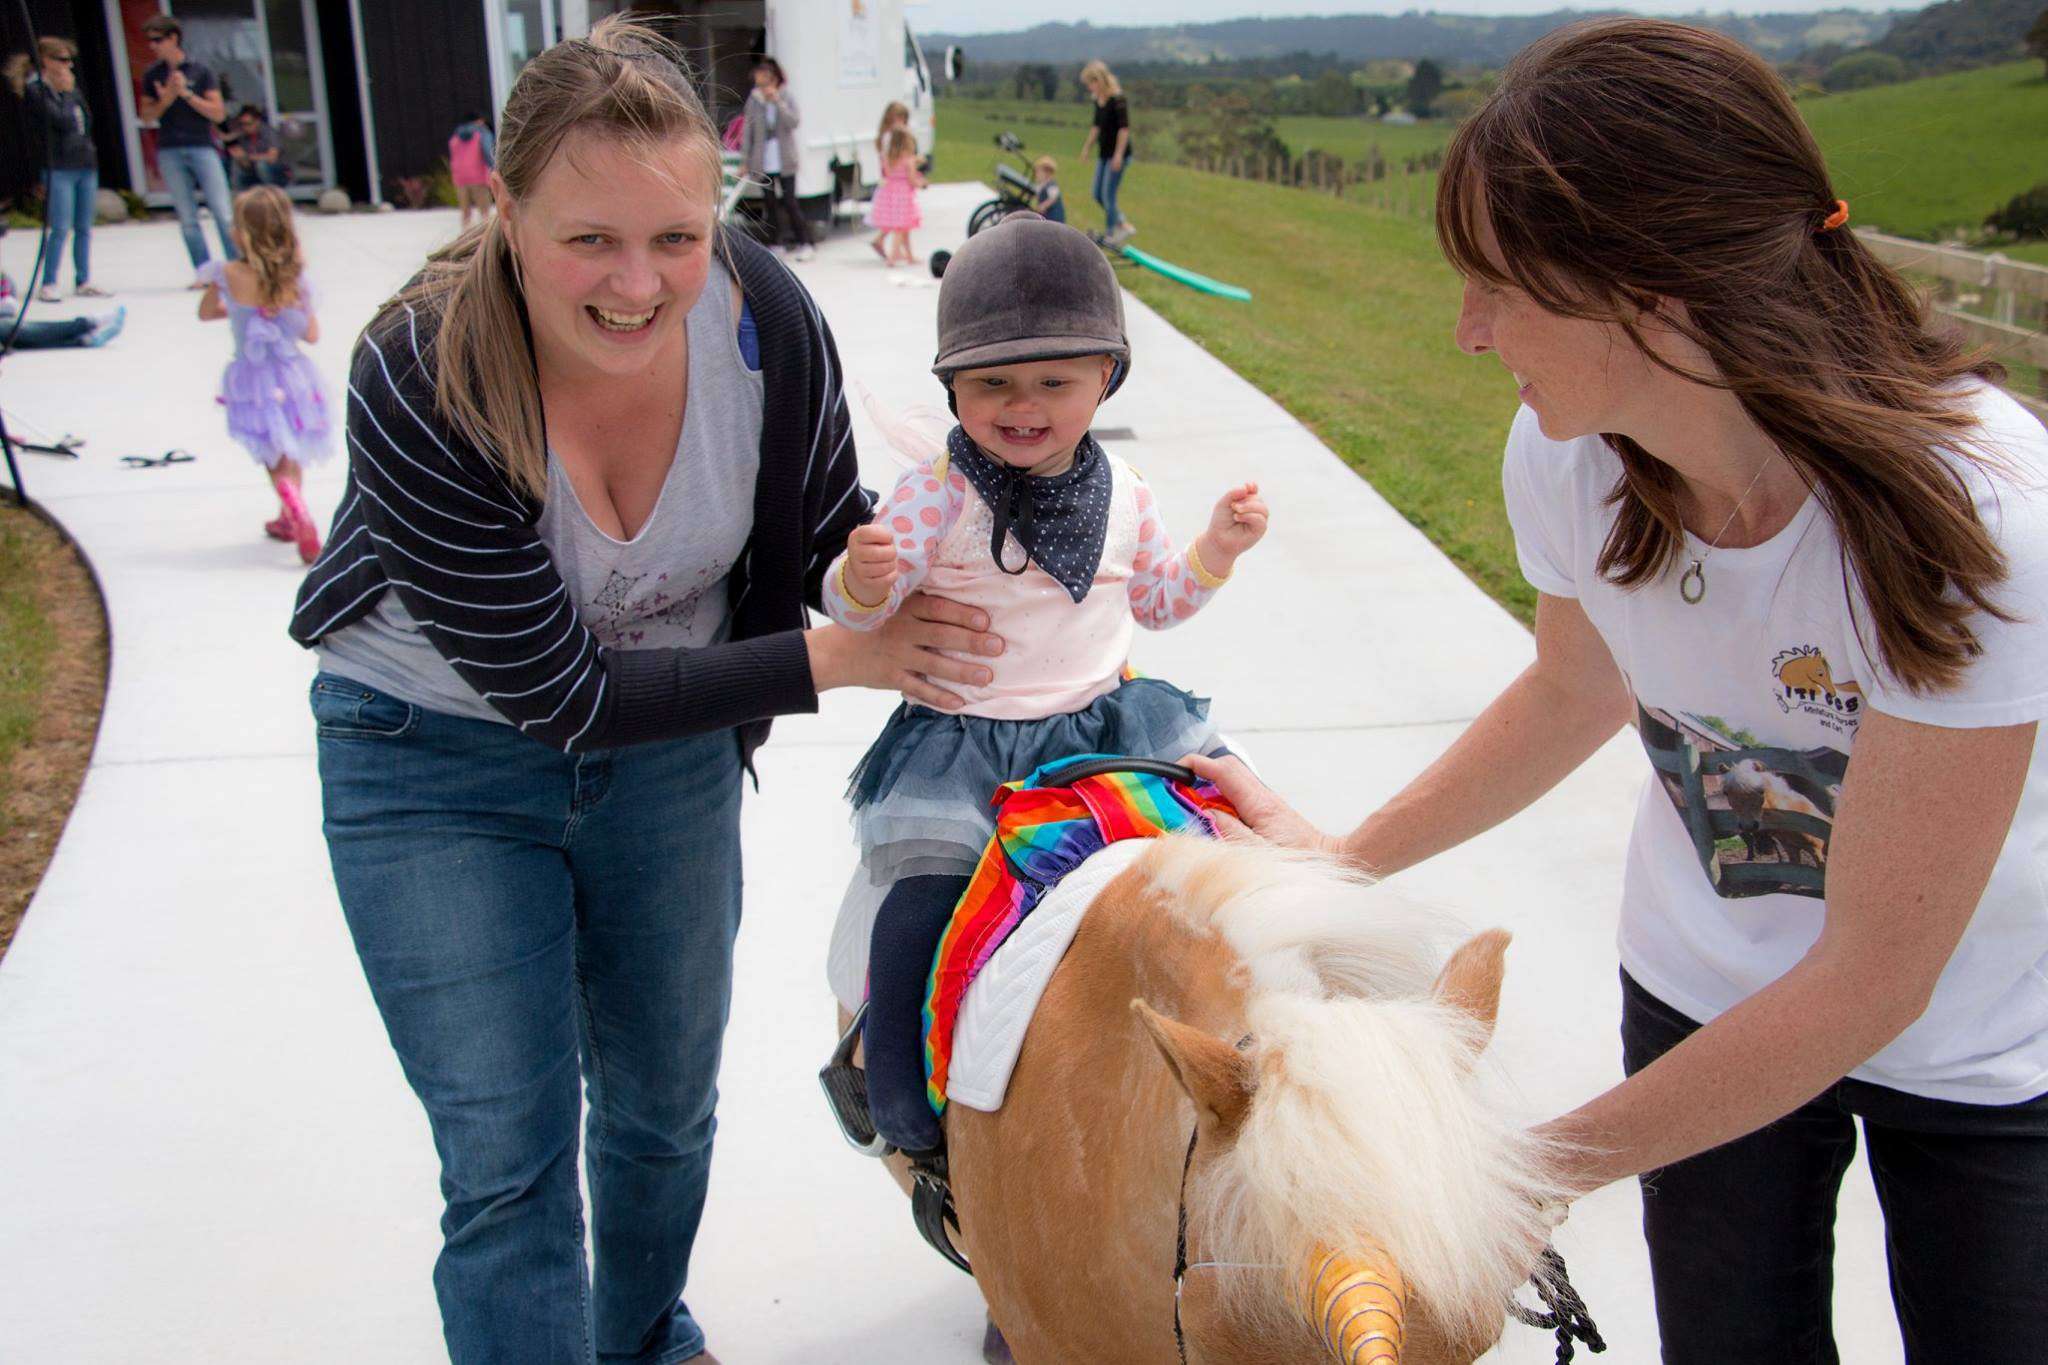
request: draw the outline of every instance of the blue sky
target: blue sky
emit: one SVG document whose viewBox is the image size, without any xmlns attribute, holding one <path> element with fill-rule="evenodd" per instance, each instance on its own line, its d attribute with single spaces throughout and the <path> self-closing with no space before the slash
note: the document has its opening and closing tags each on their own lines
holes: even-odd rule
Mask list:
<svg viewBox="0 0 2048 1365">
<path fill-rule="evenodd" d="M 1447 0 L 1443 3 L 1363 3 L 1359 0 L 1119 0 L 1111 5 L 1098 0 L 1031 0 L 1027 5 L 1008 0 L 912 0 L 907 11 L 912 26 L 923 32 L 975 33 L 1016 31 L 1039 23 L 1088 21 L 1099 24 L 1136 25 L 1210 21 L 1240 17 L 1400 13 L 1416 8 L 1467 14 L 1527 14 L 1548 12 L 1561 7 L 1557 0 Z M 1707 5 L 1698 0 L 1640 0 L 1608 6 L 1648 14 L 1696 13 L 1701 11 L 1749 13 L 1802 13 L 1850 7 L 1878 10 L 1901 7 L 1896 1 L 1868 0 L 1861 4 L 1839 0 L 1721 0 Z"/>
</svg>

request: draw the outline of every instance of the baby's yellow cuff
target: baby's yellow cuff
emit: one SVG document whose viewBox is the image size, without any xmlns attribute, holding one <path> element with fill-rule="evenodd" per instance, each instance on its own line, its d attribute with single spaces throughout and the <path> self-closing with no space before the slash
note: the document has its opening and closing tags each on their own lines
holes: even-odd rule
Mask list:
<svg viewBox="0 0 2048 1365">
<path fill-rule="evenodd" d="M 886 593 L 882 602 L 870 605 L 863 602 L 854 595 L 848 583 L 847 576 L 848 560 L 842 555 L 837 576 L 837 587 L 840 595 L 856 613 L 866 615 L 881 610 L 887 603 L 888 599 Z"/>
<path fill-rule="evenodd" d="M 1210 572 L 1201 562 L 1196 543 L 1191 543 L 1187 555 L 1189 569 L 1203 587 L 1214 590 L 1229 581 L 1229 575 L 1219 577 Z"/>
</svg>

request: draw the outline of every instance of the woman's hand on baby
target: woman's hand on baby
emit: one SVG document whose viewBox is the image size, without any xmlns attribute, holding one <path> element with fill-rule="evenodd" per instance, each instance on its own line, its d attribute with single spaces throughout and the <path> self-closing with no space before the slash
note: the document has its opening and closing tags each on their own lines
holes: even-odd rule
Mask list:
<svg viewBox="0 0 2048 1365">
<path fill-rule="evenodd" d="M 953 655 L 993 657 L 1003 653 L 1004 640 L 988 632 L 987 613 L 947 599 L 913 593 L 898 612 L 874 631 L 856 632 L 835 624 L 805 631 L 815 689 L 821 692 L 837 687 L 860 686 L 898 692 L 912 700 L 945 711 L 957 711 L 965 703 L 946 684 L 982 686 L 993 680 L 989 665 Z"/>
<path fill-rule="evenodd" d="M 1220 498 L 1212 512 L 1211 522 L 1197 549 L 1205 568 L 1219 577 L 1227 577 L 1238 557 L 1257 544 L 1265 533 L 1268 521 L 1268 510 L 1255 482 L 1248 482 L 1230 490 Z"/>
<path fill-rule="evenodd" d="M 887 601 L 893 584 L 900 573 L 893 533 L 886 527 L 876 523 L 857 528 L 849 535 L 847 543 L 846 586 L 857 605 L 870 608 L 878 607 Z"/>
</svg>

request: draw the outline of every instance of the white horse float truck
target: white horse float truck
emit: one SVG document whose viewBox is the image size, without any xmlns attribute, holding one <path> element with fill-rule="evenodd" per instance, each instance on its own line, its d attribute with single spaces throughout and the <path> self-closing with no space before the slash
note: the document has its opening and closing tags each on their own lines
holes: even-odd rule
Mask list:
<svg viewBox="0 0 2048 1365">
<path fill-rule="evenodd" d="M 814 220 L 845 210 L 870 196 L 881 175 L 874 141 L 884 108 L 893 100 L 906 104 L 921 152 L 930 153 L 933 135 L 933 83 L 924 56 L 905 19 L 905 0 L 650 0 L 563 0 L 563 35 L 580 37 L 601 16 L 625 8 L 651 17 L 687 51 L 715 125 L 722 129 L 739 113 L 752 86 L 751 69 L 755 53 L 773 57 L 782 67 L 799 111 L 797 191 Z"/>
</svg>

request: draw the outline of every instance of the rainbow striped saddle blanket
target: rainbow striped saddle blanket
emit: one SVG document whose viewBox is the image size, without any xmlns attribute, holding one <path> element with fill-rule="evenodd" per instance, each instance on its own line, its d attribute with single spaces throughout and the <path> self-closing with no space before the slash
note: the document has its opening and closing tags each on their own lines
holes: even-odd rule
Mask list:
<svg viewBox="0 0 2048 1365">
<path fill-rule="evenodd" d="M 935 1113 L 944 1113 L 955 1054 L 956 1030 L 970 988 L 993 957 L 1066 876 L 1096 854 L 1117 843 L 1185 831 L 1214 836 L 1217 831 L 1209 812 L 1232 810 L 1213 783 L 1166 775 L 1174 766 L 1088 753 L 1061 759 L 997 790 L 996 828 L 935 951 L 922 1014 L 927 1097 Z M 992 1102 L 963 1097 L 974 1108 L 994 1108 Z M 1036 1006 L 1035 991 L 1024 1007 Z M 1057 946 L 1062 953 L 1072 931 Z"/>
</svg>

